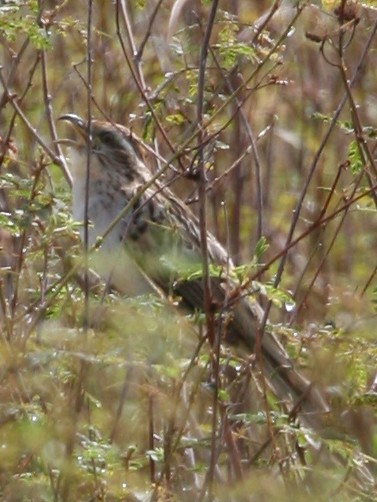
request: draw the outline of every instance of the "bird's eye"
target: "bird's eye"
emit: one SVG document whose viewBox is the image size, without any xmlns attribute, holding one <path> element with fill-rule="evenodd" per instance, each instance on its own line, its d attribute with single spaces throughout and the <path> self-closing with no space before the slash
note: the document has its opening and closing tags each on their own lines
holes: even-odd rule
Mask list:
<svg viewBox="0 0 377 502">
<path fill-rule="evenodd" d="M 101 131 L 98 135 L 98 146 L 103 145 L 114 149 L 118 149 L 123 148 L 123 143 L 122 138 L 120 138 L 117 134 L 112 131 Z"/>
<path fill-rule="evenodd" d="M 114 143 L 114 135 L 109 131 L 104 131 L 100 133 L 99 137 L 101 142 L 107 145 L 113 145 Z"/>
<path fill-rule="evenodd" d="M 116 139 L 111 131 L 98 131 L 93 134 L 93 146 L 96 151 L 100 151 L 104 148 L 108 147 L 109 148 L 116 148 Z"/>
</svg>

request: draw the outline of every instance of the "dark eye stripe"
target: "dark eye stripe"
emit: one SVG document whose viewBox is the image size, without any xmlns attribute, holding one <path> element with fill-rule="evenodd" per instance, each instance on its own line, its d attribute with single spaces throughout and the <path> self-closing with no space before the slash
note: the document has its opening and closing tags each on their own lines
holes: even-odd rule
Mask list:
<svg viewBox="0 0 377 502">
<path fill-rule="evenodd" d="M 115 146 L 119 146 L 118 143 L 116 136 L 111 132 L 109 131 L 102 131 L 99 133 L 99 137 L 102 142 L 108 145 Z"/>
</svg>

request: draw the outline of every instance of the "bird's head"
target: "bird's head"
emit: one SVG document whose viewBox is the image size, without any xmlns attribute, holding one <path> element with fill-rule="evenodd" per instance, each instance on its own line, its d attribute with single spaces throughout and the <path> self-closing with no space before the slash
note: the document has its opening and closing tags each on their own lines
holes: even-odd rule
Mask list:
<svg viewBox="0 0 377 502">
<path fill-rule="evenodd" d="M 139 146 L 131 132 L 125 127 L 120 125 L 96 120 L 92 120 L 91 125 L 91 139 L 89 139 L 89 131 L 88 122 L 75 114 L 66 114 L 58 118 L 71 124 L 75 133 L 75 138 L 66 141 L 73 150 L 76 157 L 86 157 L 88 151 L 98 161 L 97 163 L 105 170 L 115 170 L 132 180 L 140 178 L 144 180 L 149 172 L 145 166 Z M 81 159 L 81 169 L 85 168 Z M 73 166 L 75 171 L 78 166 Z"/>
</svg>

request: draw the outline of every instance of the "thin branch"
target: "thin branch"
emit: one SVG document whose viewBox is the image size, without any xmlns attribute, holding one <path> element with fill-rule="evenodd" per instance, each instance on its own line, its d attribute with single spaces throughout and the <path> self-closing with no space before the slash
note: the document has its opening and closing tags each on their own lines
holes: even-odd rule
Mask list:
<svg viewBox="0 0 377 502">
<path fill-rule="evenodd" d="M 58 137 L 54 118 L 53 113 L 51 95 L 49 91 L 48 80 L 48 73 L 46 52 L 44 50 L 39 52 L 41 56 L 42 76 L 42 80 L 43 94 L 46 113 L 47 118 L 47 122 L 49 127 L 53 145 L 55 149 L 57 157 L 61 160 L 61 167 L 64 175 L 70 187 L 72 187 L 72 178 L 65 159 L 58 141 Z"/>
<path fill-rule="evenodd" d="M 257 280 L 263 274 L 279 259 L 285 255 L 302 240 L 319 227 L 324 225 L 335 218 L 343 212 L 348 210 L 349 207 L 365 197 L 371 195 L 372 191 L 377 190 L 377 184 L 376 184 L 355 198 L 347 200 L 342 206 L 335 210 L 328 216 L 318 219 L 314 222 L 303 232 L 296 238 L 292 240 L 276 255 L 270 260 L 258 269 L 256 273 L 251 275 L 245 283 L 243 287 L 248 287 L 252 281 Z"/>
<path fill-rule="evenodd" d="M 206 320 L 207 330 L 207 335 L 214 351 L 214 373 L 215 385 L 212 415 L 211 456 L 210 463 L 206 478 L 209 486 L 209 499 L 211 499 L 213 478 L 215 470 L 216 458 L 217 415 L 218 411 L 217 401 L 220 382 L 219 377 L 220 332 L 216 338 L 214 319 L 214 313 L 211 307 L 212 300 L 211 285 L 209 273 L 209 261 L 207 237 L 206 202 L 206 185 L 207 179 L 204 160 L 204 150 L 202 145 L 205 134 L 203 127 L 204 99 L 204 90 L 209 43 L 213 27 L 218 6 L 218 0 L 213 0 L 210 11 L 206 29 L 201 47 L 199 60 L 198 91 L 197 119 L 199 131 L 198 138 L 198 157 L 199 181 L 199 190 L 198 190 L 199 202 L 200 241 L 201 245 L 203 276 L 204 312 Z M 203 500 L 204 492 L 199 500 Z"/>
<path fill-rule="evenodd" d="M 297 243 L 297 239 L 292 241 L 295 230 L 300 217 L 302 206 L 308 190 L 309 185 L 312 179 L 320 158 L 337 123 L 339 117 L 348 99 L 348 94 L 346 90 L 335 112 L 327 130 L 320 144 L 309 168 L 309 172 L 305 180 L 304 185 L 294 211 L 289 231 L 287 237 L 284 249 L 286 252 L 281 254 L 281 258 L 274 281 L 274 287 L 277 287 L 280 282 L 288 255 L 287 251 L 291 248 L 291 242 Z M 354 71 L 349 83 L 350 90 L 355 83 L 361 69 L 367 57 L 377 29 L 377 20 L 376 20 L 363 50 L 358 64 Z M 272 302 L 270 300 L 266 307 L 262 326 L 264 326 L 267 321 Z"/>
<path fill-rule="evenodd" d="M 134 58 L 136 55 L 136 46 L 133 40 L 132 32 L 128 17 L 126 8 L 123 0 L 116 0 L 116 30 L 123 54 L 125 58 L 133 79 L 138 89 L 141 96 L 148 108 L 159 131 L 160 131 L 165 142 L 173 154 L 174 156 L 176 151 L 159 119 L 147 94 L 147 88 L 141 68 L 140 63 L 137 64 L 136 71 L 127 51 L 122 37 L 120 25 L 120 13 L 121 11 L 123 22 L 125 25 L 127 35 Z M 178 154 L 177 159 L 183 171 L 184 169 Z M 155 145 L 157 151 L 157 142 Z"/>
<path fill-rule="evenodd" d="M 146 30 L 145 35 L 142 41 L 136 54 L 135 55 L 135 60 L 138 64 L 141 62 L 144 49 L 149 38 L 151 34 L 152 28 L 159 10 L 164 0 L 159 0 L 154 9 L 149 21 L 148 26 Z"/>
<path fill-rule="evenodd" d="M 3 67 L 0 65 L 0 81 L 4 88 L 4 92 L 6 92 L 7 98 L 12 105 L 15 111 L 34 138 L 39 145 L 43 148 L 50 157 L 54 163 L 60 167 L 67 181 L 71 187 L 72 182 L 71 177 L 69 171 L 65 171 L 66 167 L 62 159 L 55 154 L 39 134 L 37 130 L 32 125 L 18 104 L 18 100 L 17 96 L 11 93 L 3 77 L 2 72 Z"/>
</svg>

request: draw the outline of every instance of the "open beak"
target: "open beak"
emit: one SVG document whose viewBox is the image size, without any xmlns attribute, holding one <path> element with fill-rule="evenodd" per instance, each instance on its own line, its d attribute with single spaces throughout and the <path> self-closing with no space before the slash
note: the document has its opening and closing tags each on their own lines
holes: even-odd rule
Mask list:
<svg viewBox="0 0 377 502">
<path fill-rule="evenodd" d="M 73 114 L 64 114 L 57 119 L 62 120 L 68 122 L 72 127 L 75 133 L 76 138 L 84 140 L 86 143 L 87 137 L 87 130 L 86 121 L 77 115 Z M 59 142 L 63 142 L 67 144 L 76 145 L 81 142 L 70 139 L 63 140 L 59 140 Z"/>
<path fill-rule="evenodd" d="M 70 122 L 72 124 L 79 129 L 84 130 L 86 126 L 85 122 L 82 118 L 75 114 L 64 114 L 58 118 L 58 120 L 62 120 Z"/>
</svg>

